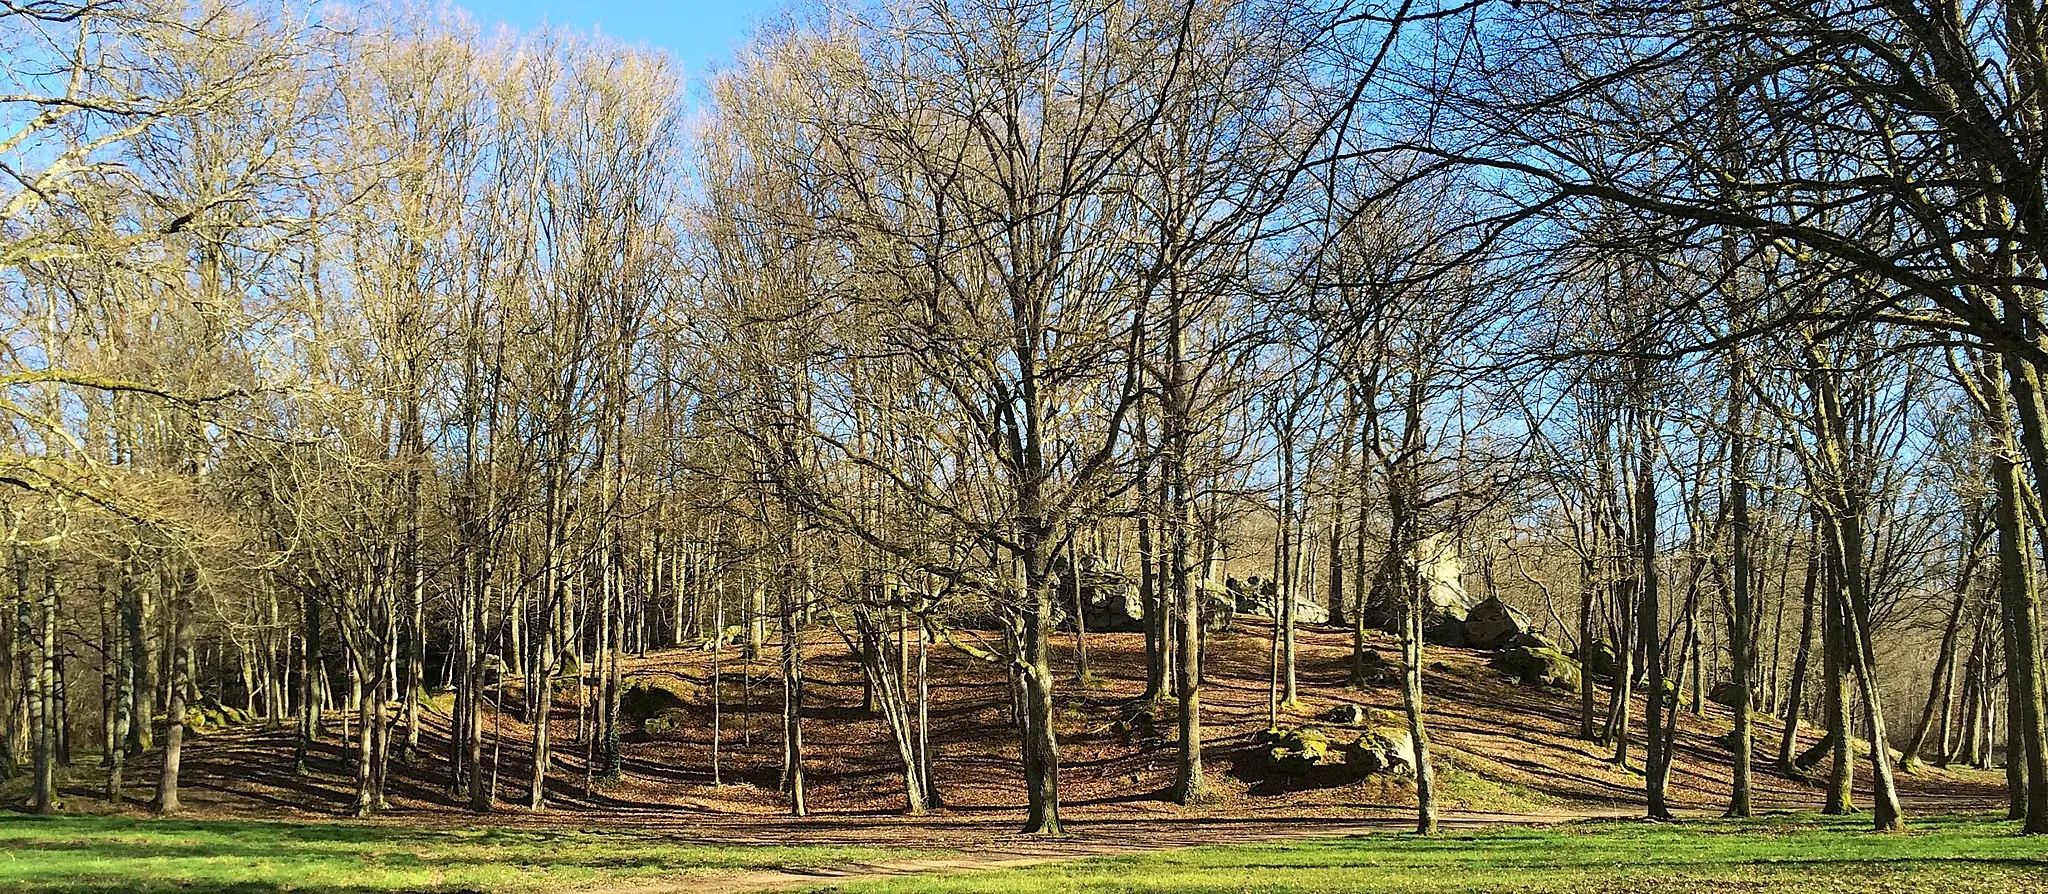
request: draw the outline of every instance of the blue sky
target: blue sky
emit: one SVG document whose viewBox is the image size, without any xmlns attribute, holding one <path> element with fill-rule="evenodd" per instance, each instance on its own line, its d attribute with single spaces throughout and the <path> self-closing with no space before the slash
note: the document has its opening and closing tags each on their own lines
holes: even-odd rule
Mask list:
<svg viewBox="0 0 2048 894">
<path fill-rule="evenodd" d="M 656 3 L 649 0 L 586 0 L 582 2 L 548 2 L 544 0 L 454 0 L 453 5 L 468 11 L 474 20 L 487 30 L 501 23 L 522 30 L 549 23 L 585 31 L 595 30 L 626 42 L 672 50 L 692 82 L 712 64 L 726 57 L 734 45 L 747 37 L 756 21 L 771 16 L 784 5 L 782 0 L 677 0 Z"/>
</svg>

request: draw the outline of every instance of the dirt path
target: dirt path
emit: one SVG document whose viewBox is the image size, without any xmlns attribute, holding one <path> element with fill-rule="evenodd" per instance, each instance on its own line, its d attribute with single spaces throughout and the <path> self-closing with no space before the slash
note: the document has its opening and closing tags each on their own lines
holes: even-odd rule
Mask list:
<svg viewBox="0 0 2048 894">
<path fill-rule="evenodd" d="M 1327 821 L 1263 830 L 1240 823 L 1201 819 L 1141 823 L 1131 826 L 1045 839 L 1013 836 L 987 842 L 953 855 L 835 866 L 756 870 L 677 882 L 656 881 L 582 889 L 582 894 L 734 894 L 831 888 L 850 883 L 920 875 L 944 875 L 1025 867 L 1086 858 L 1228 844 L 1250 844 L 1405 832 L 1413 828 L 1413 812 L 1391 812 L 1383 817 Z M 1532 813 L 1450 812 L 1439 815 L 1440 829 L 1450 832 L 1514 826 L 1544 826 L 1590 819 L 1632 817 L 1640 812 L 1623 810 L 1559 811 Z"/>
</svg>

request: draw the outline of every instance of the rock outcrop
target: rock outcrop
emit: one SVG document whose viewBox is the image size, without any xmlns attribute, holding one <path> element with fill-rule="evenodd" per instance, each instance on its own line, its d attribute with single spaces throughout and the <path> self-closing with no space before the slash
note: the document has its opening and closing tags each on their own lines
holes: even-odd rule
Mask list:
<svg viewBox="0 0 2048 894">
<path fill-rule="evenodd" d="M 1742 694 L 1741 687 L 1731 680 L 1723 680 L 1714 684 L 1710 690 L 1707 699 L 1712 703 L 1732 708 L 1736 706 Z"/>
<path fill-rule="evenodd" d="M 1136 632 L 1144 629 L 1145 610 L 1137 582 L 1133 577 L 1107 567 L 1097 557 L 1084 555 L 1080 558 L 1078 575 L 1066 562 L 1055 566 L 1053 584 L 1062 616 L 1070 617 L 1078 600 L 1086 627 L 1089 631 L 1112 632 Z M 1071 620 L 1065 620 L 1062 625 L 1071 628 Z"/>
<path fill-rule="evenodd" d="M 697 694 L 697 685 L 685 680 L 664 675 L 634 675 L 623 679 L 619 702 L 621 718 L 631 725 L 636 725 L 650 733 L 658 732 L 649 723 L 656 718 L 673 713 L 678 715 Z"/>
<path fill-rule="evenodd" d="M 1508 647 L 1519 637 L 1532 632 L 1532 625 L 1526 614 L 1493 596 L 1472 606 L 1463 623 L 1465 639 L 1472 648 L 1497 649 Z"/>
<path fill-rule="evenodd" d="M 1455 543 L 1447 534 L 1437 534 L 1418 543 L 1407 564 L 1419 577 L 1425 602 L 1424 635 L 1426 641 L 1434 644 L 1463 647 L 1466 643 L 1462 625 L 1475 604 L 1462 585 L 1463 565 Z M 1366 604 L 1363 620 L 1367 626 L 1397 633 L 1401 617 L 1401 605 L 1390 596 Z"/>
<path fill-rule="evenodd" d="M 1374 727 L 1364 732 L 1357 741 L 1341 749 L 1347 764 L 1366 774 L 1389 772 L 1400 773 L 1412 773 L 1415 767 L 1415 752 L 1413 739 L 1405 728 L 1384 725 Z"/>
<path fill-rule="evenodd" d="M 1491 666 L 1526 685 L 1539 685 L 1575 689 L 1579 686 L 1581 669 L 1578 662 L 1557 649 L 1546 647 L 1518 646 L 1495 652 L 1490 662 Z"/>
<path fill-rule="evenodd" d="M 1398 684 L 1402 673 L 1400 665 L 1387 659 L 1376 650 L 1368 649 L 1361 653 L 1356 665 L 1353 669 L 1353 684 L 1362 687 L 1384 687 Z"/>
<path fill-rule="evenodd" d="M 1305 726 L 1290 730 L 1270 730 L 1262 734 L 1260 740 L 1264 758 L 1270 770 L 1293 777 L 1304 774 L 1330 757 L 1331 747 L 1327 734 L 1317 727 Z"/>
<path fill-rule="evenodd" d="M 1253 576 L 1241 582 L 1233 578 L 1227 586 L 1232 595 L 1235 612 L 1266 618 L 1277 618 L 1280 600 L 1275 583 Z M 1294 617 L 1297 623 L 1310 624 L 1326 624 L 1330 618 L 1328 605 L 1303 594 L 1294 594 Z"/>
<path fill-rule="evenodd" d="M 1595 642 L 1581 648 L 1579 657 L 1585 671 L 1591 674 L 1596 681 L 1611 684 L 1615 679 L 1619 666 L 1618 656 L 1613 646 L 1604 642 Z"/>
</svg>

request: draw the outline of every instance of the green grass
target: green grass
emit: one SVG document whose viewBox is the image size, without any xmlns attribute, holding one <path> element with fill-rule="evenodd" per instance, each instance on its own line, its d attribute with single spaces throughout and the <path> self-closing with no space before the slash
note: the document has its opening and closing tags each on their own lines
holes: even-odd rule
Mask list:
<svg viewBox="0 0 2048 894">
<path fill-rule="evenodd" d="M 1197 848 L 935 878 L 913 877 L 849 885 L 840 890 L 860 894 L 905 894 L 909 892 L 1363 892 L 1458 892 L 1722 894 L 1763 891 L 1814 894 L 1877 894 L 1881 892 L 1938 892 L 1942 894 L 2048 891 L 2048 842 L 2017 837 L 2015 824 L 1970 817 L 1925 818 L 1907 834 L 1883 835 L 1860 831 L 1862 821 L 1786 816 L 1739 823 L 1706 820 L 1678 825 L 1619 822 L 1588 823 L 1545 830 L 1505 830 L 1424 838 L 1390 834 L 1315 841 Z"/>
<path fill-rule="evenodd" d="M 2016 836 L 2016 824 L 1980 817 L 1922 817 L 1906 835 L 1862 832 L 1862 819 L 1788 815 L 1743 822 L 1699 821 L 1676 824 L 1597 822 L 1541 830 L 1506 829 L 1425 839 L 1395 833 L 1338 839 L 1173 850 L 948 876 L 908 876 L 831 888 L 864 894 L 927 892 L 1445 892 L 1728 894 L 1777 890 L 1807 894 L 1978 893 L 2048 891 L 2048 842 Z M 146 894 L 172 892 L 379 894 L 404 891 L 517 893 L 585 889 L 625 891 L 644 885 L 673 892 L 744 870 L 827 868 L 905 860 L 938 852 L 847 847 L 711 846 L 645 832 L 564 832 L 500 829 L 430 830 L 366 824 L 156 820 L 124 818 L 0 816 L 0 891 L 28 894 Z"/>
<path fill-rule="evenodd" d="M 839 866 L 906 857 L 905 850 L 845 847 L 711 846 L 640 832 L 585 832 L 500 829 L 436 830 L 366 824 L 159 820 L 112 817 L 34 817 L 0 815 L 0 891 L 22 894 L 144 894 L 184 892 L 372 894 L 376 892 L 539 892 L 660 880 L 672 883 L 743 870 Z"/>
</svg>

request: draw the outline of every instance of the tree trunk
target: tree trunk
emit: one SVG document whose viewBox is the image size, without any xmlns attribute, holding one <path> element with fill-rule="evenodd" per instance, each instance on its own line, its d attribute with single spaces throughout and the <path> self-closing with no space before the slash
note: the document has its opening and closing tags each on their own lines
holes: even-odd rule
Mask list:
<svg viewBox="0 0 2048 894">
<path fill-rule="evenodd" d="M 135 663 L 143 657 L 134 636 L 140 633 L 140 589 L 131 544 L 123 543 L 116 572 L 117 630 L 110 657 L 112 681 L 108 710 L 111 714 L 107 756 L 108 778 L 105 791 L 108 800 L 118 808 L 124 801 L 124 771 L 127 754 L 125 744 L 135 723 L 148 723 L 151 718 L 136 718 L 132 713 L 134 705 Z"/>
<path fill-rule="evenodd" d="M 1415 757 L 1416 790 L 1418 805 L 1416 832 L 1422 835 L 1435 835 L 1438 830 L 1433 762 L 1430 756 L 1428 735 L 1424 717 L 1425 712 L 1422 674 L 1424 657 L 1422 632 L 1426 598 L 1418 564 L 1407 569 L 1403 575 L 1403 588 L 1406 592 L 1402 622 L 1403 674 L 1403 705 Z"/>
<path fill-rule="evenodd" d="M 1177 604 L 1173 627 L 1177 638 L 1175 668 L 1178 697 L 1179 755 L 1173 799 L 1186 806 L 1205 802 L 1211 795 L 1203 764 L 1203 733 L 1201 723 L 1201 595 L 1196 589 L 1190 572 L 1188 543 L 1190 504 L 1184 454 L 1177 443 L 1169 463 L 1167 480 L 1161 483 L 1170 491 L 1174 515 L 1167 520 L 1169 534 L 1167 548 L 1172 576 L 1167 582 Z"/>
<path fill-rule="evenodd" d="M 1646 737 L 1645 784 L 1648 816 L 1655 819 L 1673 818 L 1665 799 L 1670 767 L 1669 745 L 1665 734 L 1666 680 L 1660 614 L 1661 600 L 1657 562 L 1658 501 L 1655 486 L 1655 458 L 1656 430 L 1645 409 L 1639 432 L 1636 505 L 1640 588 L 1637 637 L 1643 650 L 1648 680 L 1645 711 Z"/>
<path fill-rule="evenodd" d="M 886 611 L 855 604 L 852 613 L 860 640 L 858 649 L 861 669 L 870 688 L 876 693 L 877 711 L 881 715 L 901 763 L 906 799 L 906 813 L 915 816 L 925 814 L 929 807 L 926 797 L 930 787 L 922 775 L 924 767 L 918 755 L 917 730 L 912 723 L 899 669 L 893 666 L 884 630 Z"/>
<path fill-rule="evenodd" d="M 54 773 L 55 736 L 51 732 L 57 720 L 52 716 L 53 701 L 50 691 L 54 684 L 50 670 L 54 641 L 51 616 L 55 609 L 53 569 L 45 569 L 43 594 L 38 597 L 31 588 L 31 571 L 27 548 L 17 542 L 11 549 L 17 605 L 18 641 L 22 643 L 27 660 L 23 696 L 27 704 L 32 768 L 30 811 L 39 815 L 55 814 Z"/>
<path fill-rule="evenodd" d="M 166 704 L 166 732 L 155 798 L 151 810 L 158 815 L 168 815 L 179 811 L 179 775 L 185 729 L 186 701 L 194 673 L 191 650 L 191 589 L 196 583 L 196 575 L 190 568 L 180 572 L 169 602 L 165 607 L 170 616 L 171 638 L 165 647 L 172 660 L 172 671 Z"/>
<path fill-rule="evenodd" d="M 2012 430 L 2009 421 L 1994 420 L 1993 424 L 2006 448 L 1993 454 L 1992 463 L 1999 501 L 1994 514 L 1998 538 L 1999 582 L 2009 694 L 2009 740 L 2020 744 L 2019 751 L 2007 751 L 2007 763 L 2024 771 L 2019 776 L 2024 785 L 2024 831 L 2028 834 L 2048 834 L 2048 747 L 2044 747 L 2044 705 L 2039 670 L 2041 650 L 2036 565 L 2028 542 L 2029 526 L 2023 518 L 2025 486 L 2013 455 Z M 1989 389 L 1994 407 L 2004 407 L 2003 396 L 1996 387 Z"/>
<path fill-rule="evenodd" d="M 1594 620 L 1599 585 L 1596 565 L 1597 530 L 1588 525 L 1594 534 L 1586 545 L 1579 563 L 1580 584 L 1581 588 L 1578 627 L 1582 671 L 1580 675 L 1579 702 L 1580 738 L 1589 741 L 1597 741 L 1599 737 L 1597 686 L 1589 662 L 1597 641 Z"/>
<path fill-rule="evenodd" d="M 1787 776 L 1804 775 L 1794 762 L 1800 717 L 1804 707 L 1805 685 L 1816 626 L 1816 587 L 1819 575 L 1819 561 L 1818 544 L 1809 538 L 1808 558 L 1803 586 L 1803 620 L 1788 687 L 1777 761 L 1778 772 Z"/>
<path fill-rule="evenodd" d="M 2016 434 L 2005 409 L 2007 403 L 1995 371 L 1986 376 L 1988 400 L 1995 411 L 1991 419 L 2003 449 L 1993 454 L 1993 474 L 1997 478 L 2000 506 L 1994 519 L 1999 526 L 2000 598 L 2005 619 L 2007 679 L 2011 692 L 2010 736 L 2021 743 L 2020 753 L 2007 752 L 2007 763 L 2023 765 L 2025 789 L 2025 834 L 2048 834 L 2048 699 L 2044 699 L 2039 600 L 2034 551 L 2026 548 L 2030 525 L 2023 523 L 2025 492 L 2018 465 L 2023 443 L 2026 455 L 2048 460 L 2048 449 L 2043 449 L 2043 410 L 2037 367 L 2016 358 L 2005 363 L 2012 398 L 2021 408 L 2022 432 Z"/>
<path fill-rule="evenodd" d="M 1149 460 L 1138 466 L 1136 488 L 1139 509 L 1136 522 L 1140 596 L 1144 614 L 1146 683 L 1141 699 L 1148 703 L 1158 700 L 1166 691 L 1168 670 L 1166 658 L 1167 639 L 1171 634 L 1166 601 L 1161 595 L 1162 584 L 1156 572 L 1151 511 L 1154 504 Z M 1139 432 L 1140 445 L 1143 450 L 1144 428 L 1141 421 Z"/>
<path fill-rule="evenodd" d="M 801 632 L 793 590 L 797 584 L 786 578 L 780 586 L 781 598 L 780 614 L 784 692 L 783 731 L 784 735 L 783 764 L 783 785 L 790 797 L 790 815 L 801 817 L 808 815 L 802 732 L 802 716 L 804 688 Z"/>
<path fill-rule="evenodd" d="M 1824 617 L 1822 633 L 1826 690 L 1825 719 L 1828 728 L 1827 739 L 1832 751 L 1832 761 L 1823 812 L 1832 815 L 1845 815 L 1855 812 L 1853 800 L 1853 755 L 1849 730 L 1849 703 L 1848 660 L 1842 618 L 1842 602 L 1837 592 L 1840 585 L 1832 554 L 1837 546 L 1830 537 L 1823 547 L 1828 556 L 1824 564 L 1825 581 L 1821 593 Z"/>
<path fill-rule="evenodd" d="M 1012 622 L 1013 675 L 1018 690 L 1021 763 L 1024 772 L 1027 802 L 1026 834 L 1058 834 L 1064 831 L 1059 808 L 1059 757 L 1055 727 L 1054 682 L 1049 659 L 1049 641 L 1053 627 L 1052 618 L 1053 596 L 1045 587 L 1045 535 L 1038 522 L 1026 515 L 1021 579 L 1025 600 L 1024 610 Z M 1036 502 L 1026 499 L 1026 506 Z"/>
<path fill-rule="evenodd" d="M 1733 610 L 1730 622 L 1731 667 L 1736 700 L 1730 746 L 1733 753 L 1731 797 L 1725 816 L 1740 818 L 1751 816 L 1751 799 L 1753 750 L 1751 710 L 1754 660 L 1754 652 L 1750 637 L 1754 608 L 1751 590 L 1749 489 L 1747 479 L 1746 452 L 1739 444 L 1730 454 L 1734 457 L 1731 478 L 1731 549 Z"/>
</svg>

